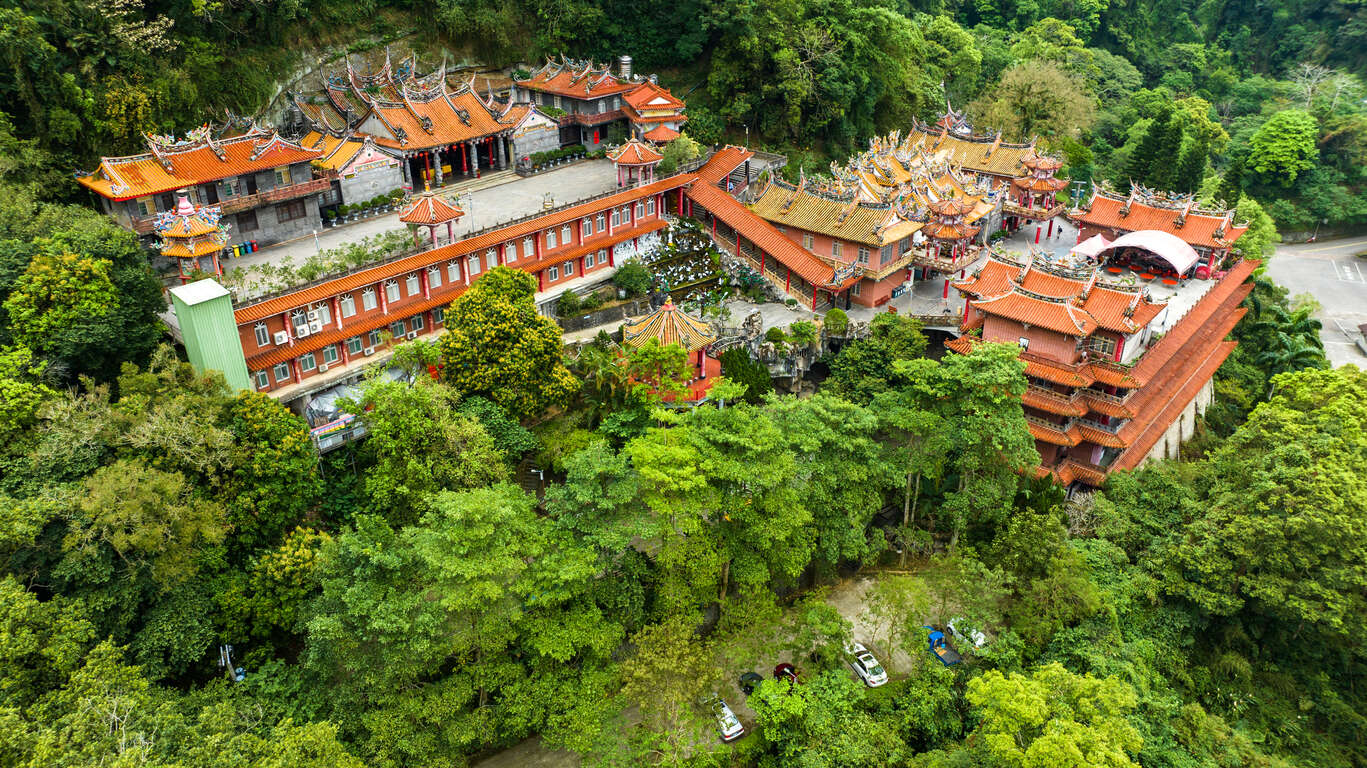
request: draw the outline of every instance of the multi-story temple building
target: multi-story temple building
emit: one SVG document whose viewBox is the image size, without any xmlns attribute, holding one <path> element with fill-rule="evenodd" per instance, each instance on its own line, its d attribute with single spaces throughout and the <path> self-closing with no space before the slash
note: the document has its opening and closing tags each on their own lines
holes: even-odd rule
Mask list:
<svg viewBox="0 0 1367 768">
<path fill-rule="evenodd" d="M 1175 456 L 1182 441 L 1193 433 L 1197 420 L 1212 400 L 1212 375 L 1236 345 L 1225 338 L 1246 310 L 1238 306 L 1251 288 L 1244 283 L 1257 263 L 1243 260 L 1218 282 L 1194 281 L 1185 288 L 1200 296 L 1174 323 L 1167 304 L 1151 300 L 1147 286 L 1115 275 L 1098 263 L 1049 263 L 1033 257 L 1020 259 L 994 253 L 983 266 L 956 286 L 966 298 L 964 336 L 947 343 L 952 350 L 964 353 L 983 341 L 1019 345 L 1029 386 L 1023 398 L 1027 421 L 1042 459 L 1041 470 L 1064 484 L 1101 485 L 1110 471 L 1137 468 L 1146 458 Z"/>
<path fill-rule="evenodd" d="M 514 80 L 512 102 L 528 103 L 553 111 L 561 129 L 560 142 L 565 145 L 580 144 L 593 148 L 607 140 L 609 126 L 617 126 L 624 136 L 664 143 L 678 136 L 686 119 L 683 113 L 686 104 L 657 83 L 656 76 L 643 77 L 632 73 L 630 56 L 621 56 L 616 74 L 608 65 L 567 59 L 551 60 L 525 78 Z"/>
<path fill-rule="evenodd" d="M 1222 269 L 1229 258 L 1233 244 L 1247 229 L 1247 225 L 1235 225 L 1233 209 L 1203 209 L 1197 207 L 1193 196 L 1172 194 L 1151 190 L 1135 185 L 1127 196 L 1103 188 L 1094 190 L 1091 196 L 1066 214 L 1077 224 L 1083 239 L 1098 235 L 1117 243 L 1124 236 L 1144 231 L 1160 231 L 1178 238 L 1193 248 L 1198 256 L 1195 272 L 1196 276 L 1206 277 Z"/>
<path fill-rule="evenodd" d="M 153 233 L 158 214 L 176 209 L 175 191 L 185 189 L 192 204 L 217 207 L 232 243 L 251 241 L 264 245 L 303 235 L 321 227 L 318 198 L 330 188 L 329 179 L 316 177 L 310 164 L 322 157 L 322 152 L 285 139 L 273 131 L 250 124 L 246 131 L 215 136 L 215 130 L 208 125 L 187 133 L 184 139 L 147 135 L 148 153 L 122 157 L 104 157 L 94 173 L 77 175 L 77 182 L 97 195 L 102 210 L 128 229 L 146 235 Z"/>
</svg>

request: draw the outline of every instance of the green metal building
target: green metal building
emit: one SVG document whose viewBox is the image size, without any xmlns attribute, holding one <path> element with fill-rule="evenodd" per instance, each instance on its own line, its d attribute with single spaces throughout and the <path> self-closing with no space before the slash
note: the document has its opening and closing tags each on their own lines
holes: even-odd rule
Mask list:
<svg viewBox="0 0 1367 768">
<path fill-rule="evenodd" d="M 175 315 L 180 328 L 189 361 L 199 371 L 217 370 L 223 373 L 229 385 L 240 390 L 252 390 L 234 314 L 230 292 L 214 280 L 206 279 L 191 284 L 175 287 L 170 290 Z"/>
</svg>

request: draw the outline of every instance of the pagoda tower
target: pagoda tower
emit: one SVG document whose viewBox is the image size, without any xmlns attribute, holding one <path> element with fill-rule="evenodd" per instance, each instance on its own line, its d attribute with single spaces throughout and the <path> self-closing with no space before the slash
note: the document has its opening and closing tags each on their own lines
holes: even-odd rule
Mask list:
<svg viewBox="0 0 1367 768">
<path fill-rule="evenodd" d="M 195 206 L 190 202 L 187 189 L 177 191 L 177 202 L 173 210 L 160 212 L 154 222 L 154 230 L 162 240 L 156 246 L 162 255 L 177 262 L 181 284 L 187 284 L 198 271 L 223 276 L 220 256 L 229 237 L 226 224 L 220 223 L 221 209 L 216 206 Z M 204 258 L 209 258 L 210 269 L 204 269 Z"/>
<path fill-rule="evenodd" d="M 927 203 L 931 218 L 922 231 L 930 240 L 928 255 L 932 269 L 947 273 L 960 270 L 976 257 L 976 250 L 972 246 L 972 238 L 978 234 L 980 227 L 968 223 L 966 217 L 974 211 L 976 205 L 971 200 L 955 197 L 949 197 Z"/>
<path fill-rule="evenodd" d="M 409 204 L 400 215 L 400 221 L 413 228 L 415 246 L 420 245 L 417 227 L 424 226 L 428 228 L 433 247 L 437 245 L 436 228 L 442 224 L 446 224 L 448 235 L 448 242 L 454 242 L 454 223 L 464 215 L 463 210 L 439 194 L 426 190 L 422 194 L 414 196 Z"/>
<path fill-rule="evenodd" d="M 1033 154 L 1022 159 L 1022 163 L 1027 170 L 1027 174 L 1012 181 L 1012 204 L 1008 209 L 1010 213 L 1027 218 L 1048 219 L 1062 211 L 1062 207 L 1056 200 L 1057 193 L 1067 187 L 1067 180 L 1055 178 L 1055 174 L 1062 166 L 1064 162 L 1056 158 Z"/>
</svg>

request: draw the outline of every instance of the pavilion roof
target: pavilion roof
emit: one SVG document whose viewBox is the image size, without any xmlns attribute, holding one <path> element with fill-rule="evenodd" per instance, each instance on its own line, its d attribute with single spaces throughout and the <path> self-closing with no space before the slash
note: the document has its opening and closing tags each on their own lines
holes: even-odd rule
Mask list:
<svg viewBox="0 0 1367 768">
<path fill-rule="evenodd" d="M 1026 175 L 1024 160 L 1034 154 L 1034 145 L 1003 142 L 999 136 L 965 136 L 940 128 L 917 124 L 908 134 L 907 139 L 909 143 L 920 148 L 933 156 L 945 159 L 966 170 L 998 176 L 1015 177 Z"/>
<path fill-rule="evenodd" d="M 632 138 L 620 146 L 608 152 L 607 157 L 615 163 L 622 165 L 650 165 L 658 163 L 663 159 L 662 154 L 645 142 Z"/>
<path fill-rule="evenodd" d="M 709 324 L 682 311 L 671 301 L 667 301 L 664 305 L 640 319 L 623 324 L 623 342 L 634 347 L 642 346 L 651 339 L 657 339 L 661 345 L 677 344 L 690 352 L 695 351 L 715 341 L 718 336 Z"/>
<path fill-rule="evenodd" d="M 667 143 L 680 136 L 680 132 L 671 128 L 665 124 L 660 124 L 643 134 L 643 138 L 649 141 L 661 144 Z"/>
<path fill-rule="evenodd" d="M 578 99 L 594 98 L 624 93 L 635 88 L 637 84 L 630 81 L 624 81 L 612 73 L 610 65 L 599 65 L 589 61 L 576 61 L 562 58 L 559 62 L 549 61 L 525 80 L 518 80 L 517 84 L 531 90 Z"/>
<path fill-rule="evenodd" d="M 1066 274 L 1034 261 L 1022 264 L 1007 261 L 993 255 L 967 279 L 954 284 L 955 288 L 974 297 L 973 306 L 987 313 L 1076 336 L 1085 336 L 1100 328 L 1128 335 L 1143 329 L 1166 307 L 1166 303 L 1153 303 L 1143 291 L 1101 284 L 1099 266 Z"/>
<path fill-rule="evenodd" d="M 635 110 L 639 111 L 648 109 L 652 110 L 683 109 L 685 105 L 683 101 L 673 96 L 669 90 L 648 80 L 641 83 L 623 96 L 623 100 Z"/>
<path fill-rule="evenodd" d="M 764 219 L 777 224 L 880 247 L 909 236 L 921 228 L 921 223 L 901 219 L 890 206 L 865 204 L 853 200 L 842 201 L 775 181 L 768 185 L 749 207 L 754 213 Z"/>
<path fill-rule="evenodd" d="M 413 201 L 399 217 L 400 221 L 408 224 L 429 225 L 434 225 L 456 220 L 464 215 L 464 211 L 438 194 L 434 193 L 426 193 L 414 197 Z"/>
<path fill-rule="evenodd" d="M 209 135 L 210 129 L 206 126 L 179 140 L 168 137 L 147 135 L 148 153 L 124 157 L 104 157 L 95 173 L 77 177 L 77 182 L 103 197 L 115 200 L 128 200 L 319 158 L 323 152 L 284 139 L 274 132 L 254 127 L 240 136 L 216 140 Z"/>
</svg>

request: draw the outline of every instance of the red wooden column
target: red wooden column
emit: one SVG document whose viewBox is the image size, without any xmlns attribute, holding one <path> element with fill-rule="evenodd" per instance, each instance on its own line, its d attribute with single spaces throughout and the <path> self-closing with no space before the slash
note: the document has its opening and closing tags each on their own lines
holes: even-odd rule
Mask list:
<svg viewBox="0 0 1367 768">
<path fill-rule="evenodd" d="M 538 291 L 544 291 L 546 286 L 545 285 L 545 270 L 537 270 Z"/>
<path fill-rule="evenodd" d="M 430 292 L 428 275 L 426 268 L 419 268 L 418 273 L 420 281 L 420 285 L 424 299 L 430 299 Z"/>
<path fill-rule="evenodd" d="M 614 247 L 610 245 L 607 249 L 608 260 L 610 266 L 615 266 Z"/>
<path fill-rule="evenodd" d="M 332 312 L 336 322 L 336 326 L 338 330 L 343 330 L 343 324 L 341 314 L 339 310 L 339 300 L 337 296 L 330 297 L 330 304 Z"/>
</svg>

